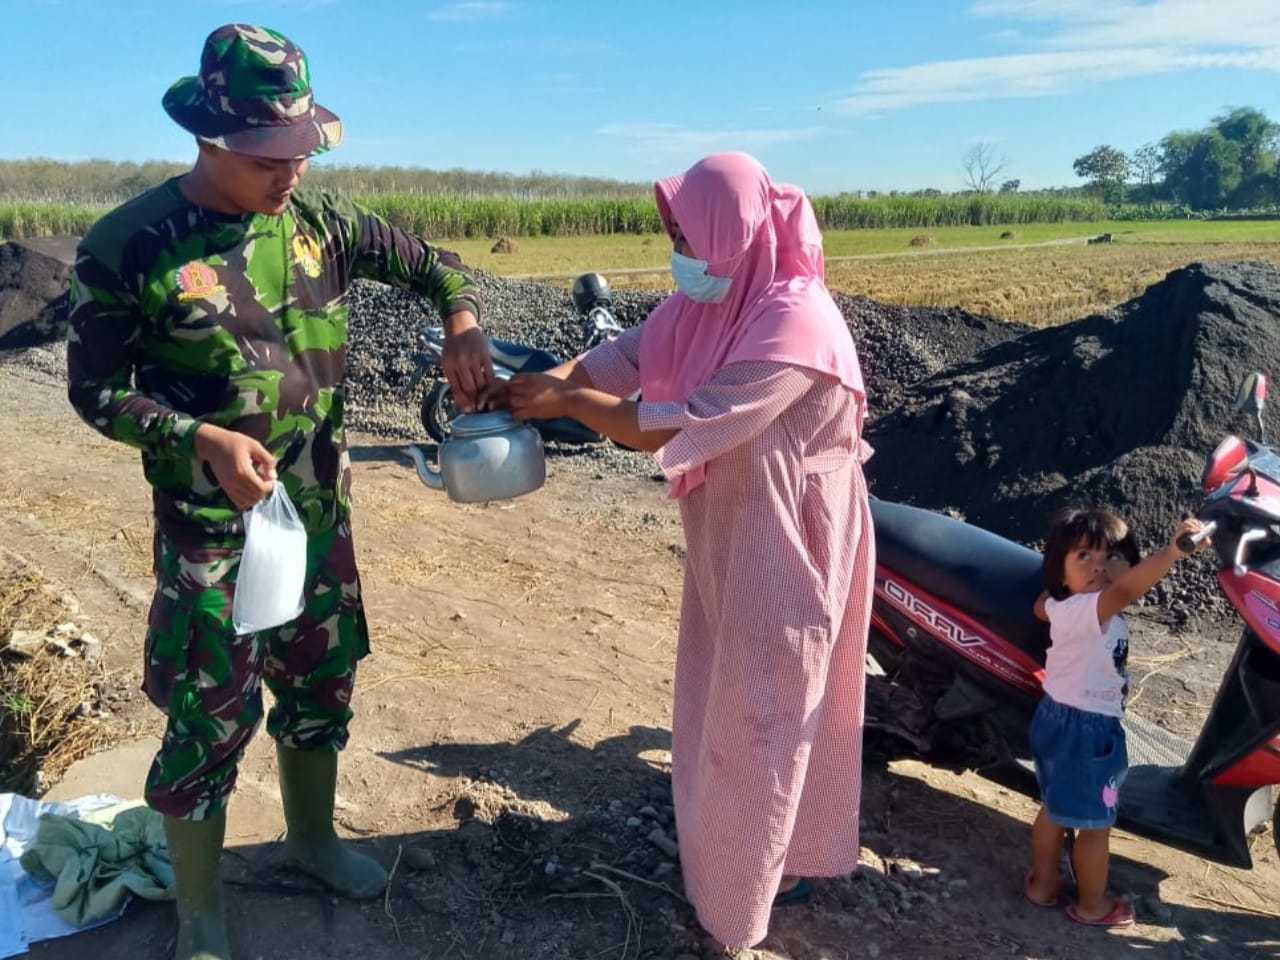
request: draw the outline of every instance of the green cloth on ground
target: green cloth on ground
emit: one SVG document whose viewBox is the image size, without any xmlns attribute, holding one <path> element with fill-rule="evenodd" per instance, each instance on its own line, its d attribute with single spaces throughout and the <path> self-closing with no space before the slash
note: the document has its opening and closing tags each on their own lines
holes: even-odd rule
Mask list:
<svg viewBox="0 0 1280 960">
<path fill-rule="evenodd" d="M 130 893 L 152 900 L 173 899 L 174 880 L 161 816 L 138 800 L 109 807 L 78 818 L 49 814 L 40 817 L 35 841 L 20 857 L 21 866 L 38 882 L 56 884 L 50 904 L 63 921 L 78 927 L 113 914 Z"/>
</svg>

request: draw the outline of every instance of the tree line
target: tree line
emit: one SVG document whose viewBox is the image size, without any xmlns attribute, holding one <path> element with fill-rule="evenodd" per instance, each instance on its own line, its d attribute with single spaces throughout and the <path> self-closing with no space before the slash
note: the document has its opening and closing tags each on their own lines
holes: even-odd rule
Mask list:
<svg viewBox="0 0 1280 960">
<path fill-rule="evenodd" d="M 1255 108 L 1240 107 L 1215 117 L 1201 130 L 1173 131 L 1157 142 L 1144 144 L 1129 154 L 1105 143 L 1074 160 L 1073 171 L 1088 182 L 1088 188 L 1107 202 L 1176 203 L 1201 211 L 1266 209 L 1280 205 L 1280 125 Z"/>
<path fill-rule="evenodd" d="M 957 194 L 936 190 L 848 191 L 830 198 L 825 206 L 835 222 L 915 221 L 917 226 L 953 222 L 971 200 L 998 193 L 1043 201 L 1043 205 L 1018 204 L 1018 211 L 981 203 L 967 213 L 969 223 L 1022 222 L 1048 214 L 1051 219 L 1078 219 L 1085 216 L 1086 201 L 1108 205 L 1110 216 L 1143 218 L 1243 210 L 1262 211 L 1280 207 L 1280 126 L 1258 109 L 1242 106 L 1215 117 L 1201 130 L 1171 132 L 1158 142 L 1143 144 L 1130 154 L 1105 143 L 1074 160 L 1072 169 L 1087 184 L 1022 192 L 1020 179 L 1008 177 L 1008 161 L 989 143 L 973 143 L 962 156 L 962 178 L 967 189 Z M 335 165 L 320 160 L 308 172 L 309 183 L 359 198 L 382 197 L 407 199 L 454 198 L 486 204 L 494 200 L 553 205 L 552 222 L 563 219 L 557 204 L 599 200 L 635 201 L 652 207 L 652 184 L 536 171 L 526 174 L 381 166 Z M 189 169 L 188 163 L 157 161 L 137 163 L 99 159 L 73 163 L 38 158 L 0 161 L 0 203 L 105 206 L 117 204 Z M 898 204 L 862 206 L 858 202 L 904 199 L 937 201 L 912 208 L 909 215 Z M 587 221 L 598 220 L 602 213 L 588 202 Z M 636 218 L 628 203 L 622 220 L 631 224 Z M 21 216 L 44 220 L 46 215 L 25 209 Z M 611 209 L 605 219 L 617 219 Z"/>
<path fill-rule="evenodd" d="M 479 171 L 348 165 L 330 165 L 322 161 L 311 164 L 306 182 L 352 196 L 402 195 L 420 197 L 501 198 L 519 200 L 567 200 L 587 198 L 640 198 L 652 196 L 652 184 L 536 171 L 526 174 Z M 100 159 L 71 163 L 42 158 L 0 161 L 0 200 L 70 204 L 116 204 L 189 170 L 190 163 L 155 161 L 136 163 Z"/>
</svg>

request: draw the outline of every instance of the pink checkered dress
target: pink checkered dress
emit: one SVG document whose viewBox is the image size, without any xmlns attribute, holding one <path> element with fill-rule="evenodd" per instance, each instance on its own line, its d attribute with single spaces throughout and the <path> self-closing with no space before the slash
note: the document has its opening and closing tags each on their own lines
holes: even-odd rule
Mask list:
<svg viewBox="0 0 1280 960">
<path fill-rule="evenodd" d="M 673 790 L 685 889 L 705 929 L 728 947 L 753 946 L 766 936 L 773 897 L 783 874 L 816 877 L 846 874 L 857 866 L 865 657 L 874 570 L 874 542 L 861 463 L 871 451 L 861 442 L 862 399 L 826 375 L 777 362 L 729 364 L 685 403 L 640 403 L 642 430 L 680 430 L 655 456 L 668 478 L 702 462 L 706 481 L 681 500 L 687 555 L 675 674 L 673 733 Z M 595 387 L 621 397 L 638 390 L 638 327 L 582 358 Z"/>
</svg>

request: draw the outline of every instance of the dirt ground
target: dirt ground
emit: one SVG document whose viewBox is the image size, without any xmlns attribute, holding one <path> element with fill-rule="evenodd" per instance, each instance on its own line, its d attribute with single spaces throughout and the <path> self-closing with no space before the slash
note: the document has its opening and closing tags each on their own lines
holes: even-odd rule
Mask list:
<svg viewBox="0 0 1280 960">
<path fill-rule="evenodd" d="M 393 870 L 388 896 L 362 905 L 336 900 L 279 867 L 282 823 L 270 743 L 263 734 L 251 745 L 230 810 L 226 877 L 234 947 L 238 958 L 693 958 L 713 955 L 680 892 L 679 869 L 657 841 L 671 839 L 669 741 L 671 678 L 683 549 L 678 519 L 661 485 L 623 476 L 595 478 L 568 458 L 553 461 L 547 488 L 511 504 L 463 508 L 422 487 L 396 443 L 355 435 L 357 538 L 375 646 L 357 685 L 354 730 L 339 773 L 340 830 Z M 1030 907 L 1020 896 L 1031 802 L 970 772 L 937 769 L 870 744 L 864 794 L 862 867 L 849 878 L 817 882 L 812 903 L 780 911 L 756 958 L 1153 958 L 1280 958 L 1280 867 L 1269 830 L 1254 837 L 1254 870 L 1230 870 L 1120 833 L 1114 842 L 1113 883 L 1136 899 L 1140 924 L 1111 934 L 1072 925 L 1060 911 Z M 149 593 L 149 495 L 133 452 L 103 440 L 73 417 L 59 384 L 25 371 L 0 367 L 0 544 L 75 599 L 83 622 L 102 642 L 108 724 L 137 739 L 160 731 L 158 715 L 138 691 L 142 624 Z M 1213 693 L 1206 679 L 1231 646 L 1221 638 L 1177 638 L 1139 621 L 1134 644 L 1135 709 L 1191 729 Z M 77 936 L 32 947 L 35 960 L 168 958 L 175 925 L 169 904 L 133 903 L 120 921 Z"/>
</svg>

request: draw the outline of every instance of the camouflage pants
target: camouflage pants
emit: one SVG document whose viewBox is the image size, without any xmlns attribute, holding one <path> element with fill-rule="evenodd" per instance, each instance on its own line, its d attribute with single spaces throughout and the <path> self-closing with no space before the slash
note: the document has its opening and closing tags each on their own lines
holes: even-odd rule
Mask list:
<svg viewBox="0 0 1280 960">
<path fill-rule="evenodd" d="M 157 532 L 155 543 L 156 590 L 149 615 L 143 691 L 168 716 L 167 730 L 147 778 L 145 797 L 150 806 L 165 815 L 195 820 L 209 818 L 224 807 L 234 787 L 239 759 L 263 719 L 262 681 L 276 700 L 267 719 L 267 732 L 283 745 L 297 749 L 333 751 L 344 748 L 352 712 L 349 705 L 358 661 L 368 653 L 369 643 L 349 521 L 309 538 L 304 610 L 296 620 L 277 628 L 237 637 L 230 621 L 240 549 L 181 546 Z"/>
</svg>

